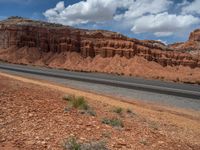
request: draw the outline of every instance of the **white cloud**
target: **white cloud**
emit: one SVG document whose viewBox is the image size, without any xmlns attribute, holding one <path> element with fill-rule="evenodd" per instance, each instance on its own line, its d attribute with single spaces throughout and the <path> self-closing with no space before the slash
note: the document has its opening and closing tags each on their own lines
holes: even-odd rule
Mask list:
<svg viewBox="0 0 200 150">
<path fill-rule="evenodd" d="M 128 19 L 126 20 L 134 19 L 138 17 L 140 17 L 146 14 L 154 14 L 162 12 L 167 10 L 172 3 L 172 1 L 166 0 L 148 0 L 139 0 L 135 1 L 132 1 L 131 5 L 129 5 L 128 10 L 123 14 L 117 15 L 116 14 L 115 19 L 119 20 L 120 19 Z"/>
<path fill-rule="evenodd" d="M 85 1 L 81 1 L 75 4 L 67 6 L 65 9 L 64 4 L 64 2 L 59 2 L 56 6 L 55 8 L 49 9 L 44 13 L 45 17 L 51 22 L 58 22 L 69 25 L 73 25 L 82 24 L 90 22 L 99 22 L 108 20 L 112 20 L 118 6 L 122 6 L 128 3 L 130 0 L 89 0 Z M 122 1 L 126 3 L 123 4 Z M 58 10 L 59 8 L 59 12 Z"/>
<path fill-rule="evenodd" d="M 188 5 L 185 5 L 182 9 L 182 13 L 185 14 L 200 14 L 200 0 L 194 0 L 194 1 L 190 3 L 188 1 Z"/>
<path fill-rule="evenodd" d="M 177 8 L 185 6 L 190 4 L 190 2 L 186 0 L 183 0 L 183 1 L 177 4 Z"/>
<path fill-rule="evenodd" d="M 191 15 L 181 15 L 169 14 L 166 12 L 162 13 L 159 14 L 143 16 L 135 20 L 134 26 L 132 27 L 131 31 L 135 32 L 136 33 L 141 33 L 150 32 L 157 36 L 169 36 L 175 33 L 183 30 L 191 26 L 192 25 L 200 23 L 200 19 L 195 17 Z"/>
<path fill-rule="evenodd" d="M 46 17 L 48 21 L 53 22 L 59 23 L 67 25 L 79 25 L 83 24 L 92 23 L 96 24 L 101 23 L 108 21 L 115 21 L 117 25 L 121 28 L 129 29 L 135 33 L 151 33 L 159 37 L 166 36 L 170 36 L 182 32 L 187 29 L 188 29 L 197 24 L 200 24 L 200 18 L 193 16 L 193 13 L 200 13 L 200 9 L 196 10 L 200 5 L 200 0 L 196 0 L 192 2 L 185 0 L 180 3 L 176 3 L 176 6 L 172 0 L 110 0 L 85 0 L 66 7 L 65 6 L 63 1 L 59 2 L 54 8 L 49 9 L 44 12 L 44 16 Z M 169 12 L 172 8 L 176 9 L 179 8 L 179 12 L 175 13 L 171 14 Z M 181 13 L 180 10 L 181 10 L 186 13 Z M 123 9 L 120 11 L 117 9 Z M 176 10 L 172 11 L 176 12 Z"/>
</svg>

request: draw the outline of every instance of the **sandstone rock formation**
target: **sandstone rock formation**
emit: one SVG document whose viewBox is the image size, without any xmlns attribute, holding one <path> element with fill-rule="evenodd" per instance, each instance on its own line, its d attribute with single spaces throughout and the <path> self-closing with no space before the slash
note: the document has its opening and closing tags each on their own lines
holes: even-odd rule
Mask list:
<svg viewBox="0 0 200 150">
<path fill-rule="evenodd" d="M 126 37 L 118 33 L 100 30 L 88 30 L 78 29 L 66 26 L 37 21 L 33 21 L 28 19 L 13 17 L 0 22 L 0 59 L 6 61 L 14 63 L 41 65 L 49 66 L 81 71 L 94 71 L 139 76 L 150 78 L 157 78 L 173 80 L 177 80 L 188 81 L 195 76 L 190 76 L 196 72 L 195 77 L 200 80 L 200 59 L 185 51 L 177 50 L 179 44 L 175 45 L 167 46 L 158 41 L 146 40 L 139 40 Z M 191 41 L 199 41 L 199 35 L 195 32 L 190 37 Z M 183 80 L 179 77 L 182 72 L 177 70 L 181 69 L 187 72 Z M 176 75 L 178 71 L 180 73 Z"/>
<path fill-rule="evenodd" d="M 149 61 L 153 61 L 162 65 L 163 66 L 168 66 L 166 65 L 175 66 L 179 65 L 188 66 L 193 68 L 200 67 L 200 63 L 198 59 L 194 58 L 190 54 L 186 53 L 177 52 L 170 49 L 166 46 L 160 42 L 154 41 L 142 41 L 135 39 L 128 38 L 120 34 L 112 32 L 106 31 L 95 30 L 93 31 L 77 29 L 71 27 L 52 24 L 20 18 L 11 18 L 0 23 L 0 48 L 4 49 L 12 47 L 20 48 L 25 47 L 33 47 L 38 49 L 43 52 L 49 52 L 58 53 L 70 51 L 71 52 L 76 52 L 80 53 L 84 57 L 94 57 L 98 55 L 104 58 L 107 57 L 112 57 L 116 55 L 123 56 L 129 59 L 135 56 L 139 56 L 144 58 Z M 195 33 L 191 35 L 191 39 L 200 39 Z"/>
<path fill-rule="evenodd" d="M 169 47 L 172 49 L 176 50 L 180 52 L 185 52 L 189 53 L 195 57 L 199 59 L 200 59 L 200 29 L 197 29 L 193 31 L 190 35 L 188 41 L 180 43 L 175 43 L 170 45 Z"/>
</svg>

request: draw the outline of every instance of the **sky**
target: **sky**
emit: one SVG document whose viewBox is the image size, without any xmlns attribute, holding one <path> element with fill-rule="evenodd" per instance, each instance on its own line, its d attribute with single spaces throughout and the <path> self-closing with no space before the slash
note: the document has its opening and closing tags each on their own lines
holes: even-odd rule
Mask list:
<svg viewBox="0 0 200 150">
<path fill-rule="evenodd" d="M 100 29 L 113 31 L 121 33 L 127 36 L 140 39 L 144 39 L 159 40 L 167 44 L 184 41 L 188 40 L 189 33 L 195 29 L 200 28 L 200 0 L 0 0 L 0 20 L 5 19 L 10 16 L 19 16 L 32 19 L 40 20 L 68 25 L 80 28 L 93 29 Z"/>
</svg>

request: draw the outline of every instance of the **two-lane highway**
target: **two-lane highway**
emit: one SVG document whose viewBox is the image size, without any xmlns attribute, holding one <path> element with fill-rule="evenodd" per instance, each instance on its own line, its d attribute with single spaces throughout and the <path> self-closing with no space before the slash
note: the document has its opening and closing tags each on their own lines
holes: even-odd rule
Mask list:
<svg viewBox="0 0 200 150">
<path fill-rule="evenodd" d="M 51 80 L 52 81 L 79 88 L 83 88 L 90 91 L 123 97 L 141 99 L 146 100 L 151 99 L 151 101 L 156 102 L 165 103 L 170 105 L 171 104 L 175 106 L 180 102 L 180 107 L 188 107 L 194 109 L 200 110 L 200 85 L 193 85 L 161 81 L 157 80 L 147 80 L 139 78 L 128 77 L 97 73 L 93 73 L 73 72 L 62 70 L 56 69 L 52 69 L 41 67 L 26 66 L 20 65 L 11 64 L 0 62 L 0 72 L 6 72 L 11 74 L 24 75 L 22 76 L 33 77 L 39 79 Z M 184 101 L 184 106 L 181 105 Z M 191 107 L 188 105 L 194 105 Z"/>
</svg>

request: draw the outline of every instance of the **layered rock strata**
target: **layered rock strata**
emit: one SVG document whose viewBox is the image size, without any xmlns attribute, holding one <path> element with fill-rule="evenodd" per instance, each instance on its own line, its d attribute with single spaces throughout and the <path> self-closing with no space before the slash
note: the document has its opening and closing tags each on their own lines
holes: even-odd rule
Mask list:
<svg viewBox="0 0 200 150">
<path fill-rule="evenodd" d="M 192 68 L 200 67 L 200 62 L 199 58 L 195 57 L 188 53 L 175 51 L 162 43 L 157 41 L 144 41 L 126 37 L 120 34 L 113 32 L 98 30 L 92 30 L 94 31 L 80 29 L 76 29 L 71 27 L 30 20 L 21 18 L 13 18 L 0 22 L 0 49 L 8 49 L 12 47 L 19 49 L 25 47 L 32 48 L 36 48 L 40 51 L 46 53 L 55 53 L 57 54 L 65 52 L 76 52 L 80 54 L 83 58 L 100 56 L 104 58 L 113 57 L 117 55 L 121 57 L 125 57 L 128 59 L 132 58 L 136 56 L 145 58 L 146 60 L 155 62 L 163 66 L 188 66 Z M 199 40 L 199 37 L 195 34 L 191 34 L 191 39 Z"/>
</svg>

